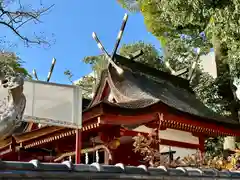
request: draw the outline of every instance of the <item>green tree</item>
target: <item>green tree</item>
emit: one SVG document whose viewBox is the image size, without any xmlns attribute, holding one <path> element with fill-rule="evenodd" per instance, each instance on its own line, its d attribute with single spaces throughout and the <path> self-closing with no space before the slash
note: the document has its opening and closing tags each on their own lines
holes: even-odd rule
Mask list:
<svg viewBox="0 0 240 180">
<path fill-rule="evenodd" d="M 97 56 L 88 56 L 83 59 L 83 62 L 87 64 L 90 64 L 95 75 L 96 80 L 95 84 L 96 84 L 100 77 L 102 70 L 106 69 L 108 64 L 108 62 L 105 56 L 103 55 L 99 55 Z"/>
<path fill-rule="evenodd" d="M 30 77 L 30 76 L 25 68 L 22 66 L 24 62 L 19 59 L 14 53 L 2 53 L 4 52 L 0 53 L 0 72 L 1 76 L 5 76 L 3 75 L 8 74 L 14 75 L 16 73 L 21 74 L 26 77 Z"/>
<path fill-rule="evenodd" d="M 126 57 L 131 57 L 133 53 L 138 52 L 136 51 L 142 50 L 144 54 L 134 59 L 135 61 L 150 65 L 150 66 L 155 68 L 158 69 L 163 69 L 164 65 L 163 66 L 162 56 L 160 56 L 160 53 L 153 45 L 152 45 L 141 41 L 137 42 L 129 44 L 123 44 L 121 48 L 119 50 L 119 54 Z M 99 78 L 100 75 L 102 70 L 106 68 L 108 63 L 108 62 L 104 55 L 101 55 L 97 56 L 89 56 L 84 58 L 83 60 L 86 64 L 90 64 L 92 66 L 93 72 L 94 70 Z"/>
<path fill-rule="evenodd" d="M 132 7 L 134 2 L 135 9 L 142 13 L 146 25 L 148 30 L 159 39 L 163 47 L 167 49 L 168 56 L 172 57 L 174 53 L 180 53 L 179 56 L 185 56 L 185 50 L 178 51 L 174 51 L 178 45 L 187 45 L 191 49 L 198 47 L 201 49 L 201 53 L 208 53 L 210 48 L 214 48 L 215 59 L 217 66 L 217 73 L 218 77 L 215 80 L 211 79 L 210 83 L 206 83 L 206 79 L 199 82 L 203 83 L 196 88 L 196 93 L 203 102 L 207 102 L 215 111 L 216 109 L 224 115 L 229 115 L 238 122 L 240 118 L 239 115 L 240 104 L 238 99 L 236 96 L 236 88 L 233 84 L 233 80 L 240 77 L 240 40 L 239 11 L 240 1 L 236 0 L 224 1 L 216 0 L 203 1 L 205 0 L 191 0 L 193 1 L 175 0 L 169 1 L 161 0 L 119 0 L 123 7 L 132 11 Z"/>
<path fill-rule="evenodd" d="M 141 50 L 143 51 L 143 55 L 140 56 L 135 59 L 134 60 L 148 65 L 157 69 L 164 70 L 166 70 L 164 63 L 163 65 L 163 60 L 161 54 L 160 56 L 160 51 L 156 49 L 153 45 L 140 41 L 135 43 L 129 44 L 123 44 L 119 51 L 119 54 L 126 57 L 130 56 L 139 50 Z"/>
<path fill-rule="evenodd" d="M 143 55 L 136 58 L 135 61 L 141 62 L 149 65 L 155 68 L 163 70 L 164 69 L 164 65 L 160 53 L 153 45 L 145 43 L 141 41 L 138 42 L 130 44 L 125 44 L 120 48 L 119 53 L 121 55 L 127 57 L 131 56 L 131 55 L 137 51 L 141 50 L 145 53 Z M 95 88 L 99 81 L 102 70 L 106 69 L 108 62 L 104 55 L 99 55 L 97 56 L 89 56 L 84 58 L 83 60 L 86 64 L 90 64 L 94 73 L 94 77 L 92 76 L 86 76 L 81 79 L 78 84 L 79 85 L 85 89 L 87 93 L 86 96 L 87 97 L 94 91 L 93 89 Z"/>
</svg>

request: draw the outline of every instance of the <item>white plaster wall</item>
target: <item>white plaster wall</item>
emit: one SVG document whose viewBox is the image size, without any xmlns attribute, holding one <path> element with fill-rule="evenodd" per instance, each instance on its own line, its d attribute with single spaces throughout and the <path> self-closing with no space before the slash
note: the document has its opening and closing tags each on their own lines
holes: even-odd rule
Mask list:
<svg viewBox="0 0 240 180">
<path fill-rule="evenodd" d="M 159 136 L 159 137 L 163 139 L 172 140 L 176 141 L 189 143 L 194 144 L 199 144 L 199 140 L 198 137 L 193 136 L 191 133 L 183 131 L 171 129 L 165 129 L 167 130 L 160 131 Z"/>
<path fill-rule="evenodd" d="M 165 130 L 161 130 L 159 134 L 159 137 L 163 139 L 172 140 L 176 141 L 189 143 L 194 144 L 199 144 L 199 140 L 198 137 L 193 136 L 190 132 L 188 132 L 172 129 L 168 128 Z M 140 132 L 151 133 L 153 131 L 152 128 L 149 128 L 144 125 L 141 125 L 134 129 L 136 131 Z"/>
<path fill-rule="evenodd" d="M 182 148 L 178 147 L 173 147 L 173 146 L 169 148 L 169 146 L 161 145 L 160 148 L 160 152 L 169 152 L 169 150 L 173 151 L 177 151 L 176 152 L 174 155 L 174 159 L 176 159 L 178 157 L 183 158 L 189 155 L 196 154 L 197 152 L 197 150 L 193 149 Z"/>
<path fill-rule="evenodd" d="M 163 139 L 172 140 L 176 141 L 189 143 L 194 144 L 199 144 L 199 140 L 198 137 L 193 136 L 191 133 L 183 131 L 172 129 L 169 128 L 165 130 L 161 130 L 159 134 L 159 137 Z M 171 149 L 172 151 L 176 151 L 175 155 L 174 153 L 174 158 L 176 158 L 179 156 L 182 158 L 188 156 L 186 155 L 191 155 L 196 153 L 198 151 L 194 149 L 183 148 L 163 145 L 160 145 L 160 151 L 163 152 L 167 152 Z M 142 125 L 138 127 L 133 130 L 140 132 L 151 133 L 153 129 L 151 128 L 146 127 L 145 125 Z"/>
<path fill-rule="evenodd" d="M 215 56 L 214 52 L 211 52 L 206 55 L 204 55 L 200 56 L 200 64 L 202 65 L 203 71 L 207 72 L 208 73 L 214 78 L 218 77 L 217 76 L 216 64 L 215 60 Z"/>
</svg>

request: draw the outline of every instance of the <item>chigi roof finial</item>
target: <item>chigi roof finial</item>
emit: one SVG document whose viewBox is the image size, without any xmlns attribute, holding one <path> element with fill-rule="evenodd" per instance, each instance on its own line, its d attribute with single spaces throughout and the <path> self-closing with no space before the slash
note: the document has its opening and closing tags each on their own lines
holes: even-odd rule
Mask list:
<svg viewBox="0 0 240 180">
<path fill-rule="evenodd" d="M 165 66 L 170 70 L 171 74 L 176 76 L 180 76 L 187 73 L 188 72 L 187 80 L 190 81 L 193 79 L 194 75 L 194 73 L 196 69 L 200 56 L 200 51 L 201 51 L 199 47 L 196 52 L 196 57 L 190 68 L 185 68 L 181 69 L 178 71 L 176 71 L 173 69 L 168 61 L 165 61 Z"/>
<path fill-rule="evenodd" d="M 47 79 L 46 82 L 49 82 L 51 78 L 56 62 L 56 59 L 54 58 L 53 57 L 50 69 L 48 73 Z M 38 80 L 39 80 L 36 69 L 33 69 L 32 73 L 35 79 Z"/>
<path fill-rule="evenodd" d="M 116 42 L 111 56 L 109 54 L 106 50 L 97 36 L 97 35 L 94 31 L 92 34 L 93 39 L 97 42 L 97 45 L 98 47 L 103 53 L 106 57 L 109 63 L 115 68 L 118 73 L 118 74 L 122 74 L 123 73 L 123 69 L 116 64 L 113 60 L 114 57 L 116 53 L 118 48 L 123 35 L 124 30 L 128 19 L 128 15 L 126 14 L 125 13 L 123 20 L 122 25 L 118 34 Z"/>
<path fill-rule="evenodd" d="M 189 69 L 188 80 L 191 81 L 193 79 L 194 73 L 196 69 L 200 56 L 200 48 L 198 48 L 196 54 L 197 54 L 195 59 L 191 66 L 190 71 Z"/>
</svg>

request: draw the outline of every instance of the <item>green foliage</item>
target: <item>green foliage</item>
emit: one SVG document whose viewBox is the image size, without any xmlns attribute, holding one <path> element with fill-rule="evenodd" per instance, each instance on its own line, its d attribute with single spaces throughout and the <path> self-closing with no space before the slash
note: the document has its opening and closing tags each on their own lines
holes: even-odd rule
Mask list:
<svg viewBox="0 0 240 180">
<path fill-rule="evenodd" d="M 145 43 L 141 41 L 138 42 L 130 44 L 122 44 L 124 45 L 120 48 L 119 53 L 121 55 L 127 57 L 131 56 L 132 54 L 139 50 L 141 50 L 145 53 L 143 55 L 133 60 L 149 65 L 157 69 L 163 69 L 163 63 L 162 58 L 159 54 L 159 52 L 153 45 Z M 104 55 L 100 55 L 98 56 L 88 56 L 83 59 L 83 62 L 92 66 L 92 69 L 95 73 L 96 71 L 97 76 L 100 77 L 101 71 L 107 67 L 108 63 L 108 62 Z"/>
<path fill-rule="evenodd" d="M 163 63 L 162 56 L 160 56 L 159 52 L 153 45 L 145 43 L 141 41 L 138 41 L 140 42 L 129 44 L 125 44 L 120 48 L 119 53 L 121 55 L 126 57 L 134 53 L 139 50 L 141 50 L 145 53 L 144 54 L 133 60 L 135 61 L 143 63 L 148 65 L 157 69 L 163 70 L 165 67 Z"/>
<path fill-rule="evenodd" d="M 24 62 L 19 59 L 14 53 L 1 53 L 0 56 L 0 72 L 4 74 L 9 74 L 13 75 L 17 73 L 21 74 L 26 77 L 30 77 L 30 76 L 26 69 L 22 67 L 22 65 Z"/>
<path fill-rule="evenodd" d="M 206 156 L 209 157 L 223 156 L 223 145 L 222 145 L 224 140 L 223 137 L 212 137 L 208 138 L 205 142 L 205 146 Z"/>
<path fill-rule="evenodd" d="M 231 115 L 234 120 L 239 120 L 238 113 L 240 105 L 238 100 L 234 97 L 235 90 L 232 85 L 233 79 L 240 77 L 240 28 L 239 23 L 240 15 L 239 13 L 240 1 L 238 0 L 223 1 L 219 0 L 211 0 L 207 1 L 203 0 L 193 0 L 189 1 L 181 0 L 173 0 L 169 1 L 165 0 L 135 0 L 134 3 L 138 2 L 139 10 L 143 16 L 147 29 L 158 38 L 164 49 L 165 55 L 165 59 L 169 61 L 174 70 L 191 65 L 194 57 L 193 49 L 199 47 L 201 50 L 201 54 L 209 53 L 210 48 L 214 48 L 218 77 L 215 79 L 211 78 L 208 74 L 201 72 L 201 67 L 198 66 L 195 79 L 191 83 L 192 86 L 199 99 L 212 109 L 224 115 Z M 131 6 L 132 0 L 123 0 L 118 2 L 121 3 L 123 7 L 131 11 Z M 177 58 L 178 63 L 175 62 Z"/>
<path fill-rule="evenodd" d="M 71 82 L 73 84 L 72 78 L 73 76 L 72 72 L 70 70 L 66 70 L 65 72 L 64 70 L 64 75 L 68 78 L 69 82 Z"/>
<path fill-rule="evenodd" d="M 79 81 L 75 83 L 72 81 L 72 77 L 74 76 L 70 70 L 66 70 L 64 73 L 64 74 L 68 79 L 70 83 L 71 81 L 71 84 L 74 84 L 80 86 L 82 89 L 82 96 L 85 98 L 89 99 L 91 98 L 91 94 L 93 90 L 93 87 L 95 83 L 96 79 L 94 77 L 90 76 L 86 76 L 82 77 Z"/>
<path fill-rule="evenodd" d="M 197 54 L 193 50 L 198 41 L 203 44 L 200 54 L 204 56 L 204 49 L 209 52 L 209 42 L 204 42 L 204 40 L 199 38 L 190 38 L 184 37 L 186 38 L 173 38 L 169 41 L 167 46 L 165 48 L 167 52 L 165 54 L 165 60 L 169 62 L 172 68 L 176 71 L 185 68 L 191 68 L 193 61 L 197 58 Z M 218 95 L 219 84 L 209 74 L 202 71 L 200 64 L 199 63 L 196 69 L 194 79 L 190 83 L 194 91 L 199 99 L 207 106 L 217 112 L 226 115 L 230 113 L 226 111 L 227 102 L 223 98 Z M 187 74 L 182 78 L 187 78 Z"/>
<path fill-rule="evenodd" d="M 170 1 L 164 0 L 123 0 L 118 2 L 131 11 L 130 5 L 137 2 L 140 10 L 144 17 L 145 24 L 150 32 L 162 41 L 168 42 L 172 40 L 171 38 L 177 38 L 181 34 L 189 35 L 194 39 L 198 37 L 200 33 L 204 32 L 209 42 L 210 47 L 215 47 L 215 53 L 218 49 L 216 46 L 225 47 L 225 52 L 221 60 L 225 59 L 225 60 L 231 67 L 231 76 L 239 76 L 240 70 L 240 40 L 239 36 L 240 31 L 239 20 L 240 17 L 239 12 L 239 8 L 240 4 L 239 0 L 222 1 L 208 0 L 210 1 L 200 0 L 185 1 L 183 0 L 174 0 Z M 194 43 L 194 47 L 203 47 L 205 41 L 199 41 Z M 202 51 L 208 53 L 207 49 L 203 48 Z"/>
<path fill-rule="evenodd" d="M 100 55 L 98 56 L 88 56 L 83 59 L 83 62 L 87 64 L 90 64 L 92 68 L 93 72 L 95 72 L 95 73 L 98 79 L 100 77 L 102 70 L 106 69 L 106 68 L 108 64 L 108 62 L 104 55 Z"/>
<path fill-rule="evenodd" d="M 132 12 L 139 12 L 140 10 L 140 8 L 138 2 L 135 0 L 127 0 L 129 1 L 122 0 L 118 0 L 118 1 L 122 6 L 122 7 L 127 9 Z"/>
<path fill-rule="evenodd" d="M 141 62 L 149 65 L 155 68 L 163 70 L 164 68 L 162 58 L 159 54 L 158 50 L 153 46 L 151 44 L 147 44 L 141 41 L 138 42 L 130 44 L 125 44 L 121 47 L 119 51 L 120 55 L 127 57 L 131 56 L 131 55 L 137 51 L 141 50 L 145 53 L 143 55 L 135 59 L 135 61 Z M 92 93 L 92 89 L 95 88 L 98 83 L 102 71 L 107 68 L 108 62 L 104 55 L 100 55 L 98 56 L 89 56 L 84 58 L 83 60 L 86 64 L 90 64 L 92 67 L 93 72 L 95 72 L 95 77 L 90 76 L 86 76 L 79 81 L 79 85 L 83 87 L 87 90 L 87 96 Z"/>
<path fill-rule="evenodd" d="M 94 77 L 90 76 L 84 76 L 83 78 L 76 83 L 76 85 L 80 85 L 78 86 L 82 87 L 83 91 L 83 97 L 88 99 L 91 98 L 92 98 L 91 95 L 93 91 L 93 88 L 95 88 L 95 84 L 96 80 Z"/>
<path fill-rule="evenodd" d="M 204 155 L 198 149 L 195 153 L 182 158 L 178 157 L 175 159 L 170 159 L 168 156 L 170 155 L 162 155 L 158 150 L 162 148 L 158 144 L 161 142 L 156 135 L 157 134 L 153 132 L 148 134 L 148 136 L 139 133 L 137 136 L 133 137 L 134 142 L 133 147 L 134 152 L 139 154 L 143 157 L 143 161 L 151 167 L 165 166 L 166 167 L 184 167 L 207 168 L 212 168 L 220 170 L 225 169 L 231 169 L 238 166 L 237 165 L 236 161 L 238 157 L 236 153 L 229 161 L 224 160 L 222 152 L 222 146 L 218 143 L 224 139 L 214 138 L 210 138 L 207 142 L 206 151 L 207 149 L 208 153 Z"/>
</svg>

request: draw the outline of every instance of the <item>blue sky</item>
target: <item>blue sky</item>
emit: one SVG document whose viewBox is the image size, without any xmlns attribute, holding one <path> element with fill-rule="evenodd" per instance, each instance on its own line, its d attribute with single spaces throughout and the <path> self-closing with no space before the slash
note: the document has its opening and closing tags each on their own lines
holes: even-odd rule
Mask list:
<svg viewBox="0 0 240 180">
<path fill-rule="evenodd" d="M 18 45 L 8 49 L 15 52 L 25 62 L 24 66 L 31 72 L 34 67 L 37 71 L 40 80 L 45 80 L 47 76 L 51 62 L 54 56 L 57 60 L 55 68 L 51 81 L 61 83 L 69 83 L 63 72 L 67 69 L 71 70 L 74 75 L 74 80 L 79 78 L 91 72 L 91 67 L 81 62 L 81 60 L 86 56 L 97 55 L 101 53 L 91 35 L 94 30 L 106 48 L 110 52 L 112 51 L 124 14 L 126 11 L 120 7 L 116 0 L 99 0 L 77 1 L 71 1 L 71 3 L 67 3 L 67 1 L 53 0 L 42 0 L 45 5 L 55 4 L 50 13 L 42 17 L 41 19 L 43 23 L 37 25 L 33 24 L 27 24 L 22 30 L 23 35 L 32 36 L 34 32 L 39 33 L 44 32 L 46 37 L 48 37 L 51 41 L 55 39 L 55 43 L 49 48 L 42 48 L 37 46 L 27 47 L 7 28 L 0 27 L 1 32 L 7 37 L 5 38 Z M 129 20 L 127 24 L 123 38 L 121 43 L 132 43 L 141 40 L 145 42 L 154 44 L 160 50 L 160 45 L 156 38 L 149 33 L 147 31 L 141 14 L 129 14 Z M 30 0 L 26 0 L 25 1 L 30 2 Z M 37 6 L 39 4 L 33 4 Z"/>
</svg>

